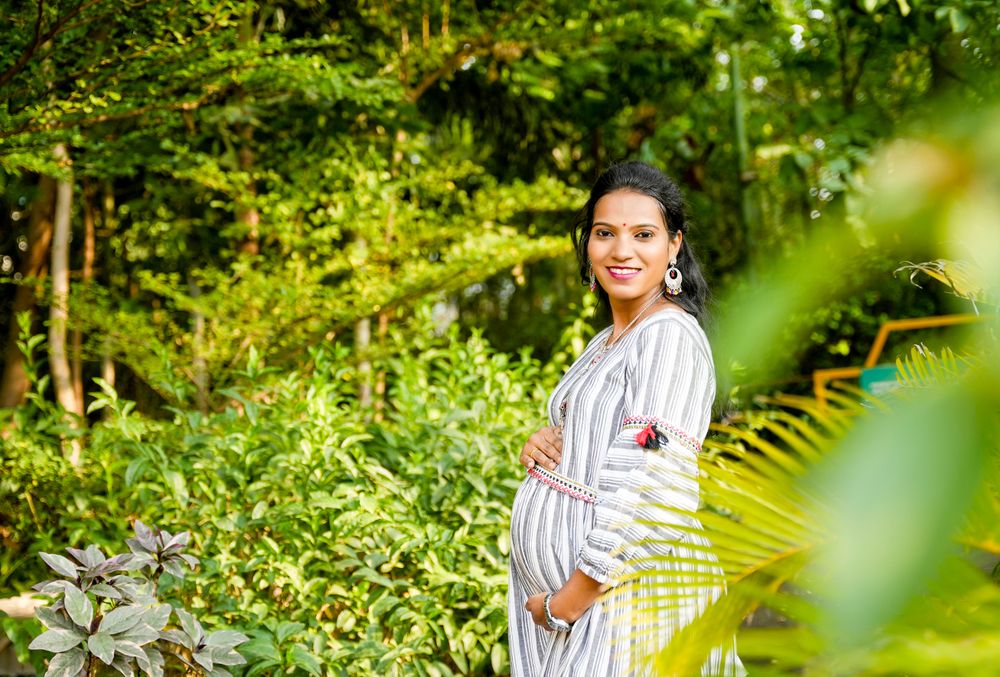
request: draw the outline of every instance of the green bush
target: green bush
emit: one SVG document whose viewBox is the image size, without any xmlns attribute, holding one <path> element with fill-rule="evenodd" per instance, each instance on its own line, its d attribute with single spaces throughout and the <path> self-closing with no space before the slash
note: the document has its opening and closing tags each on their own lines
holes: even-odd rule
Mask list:
<svg viewBox="0 0 1000 677">
<path fill-rule="evenodd" d="M 477 334 L 462 342 L 454 332 L 443 338 L 427 338 L 383 362 L 388 389 L 383 421 L 371 422 L 372 411 L 356 403 L 354 374 L 345 351 L 334 347 L 313 351 L 308 373 L 277 374 L 261 367 L 254 354 L 243 376 L 256 387 L 225 392 L 232 404 L 216 414 L 174 409 L 169 420 L 142 418 L 106 384 L 90 409 L 103 410 L 104 420 L 88 431 L 84 465 L 77 471 L 62 460 L 56 432 L 41 436 L 19 425 L 10 438 L 10 467 L 44 457 L 51 466 L 45 481 L 61 487 L 43 521 L 35 525 L 15 498 L 18 550 L 24 558 L 40 550 L 121 538 L 134 518 L 194 534 L 190 549 L 202 562 L 182 588 L 165 573 L 167 589 L 208 626 L 238 629 L 252 637 L 239 651 L 248 658 L 247 676 L 293 669 L 313 674 L 501 674 L 507 671 L 505 604 L 509 511 L 519 475 L 515 454 L 526 435 L 541 423 L 547 377 L 533 360 L 494 353 Z M 38 563 L 25 559 L 2 582 L 8 586 L 41 579 Z"/>
</svg>

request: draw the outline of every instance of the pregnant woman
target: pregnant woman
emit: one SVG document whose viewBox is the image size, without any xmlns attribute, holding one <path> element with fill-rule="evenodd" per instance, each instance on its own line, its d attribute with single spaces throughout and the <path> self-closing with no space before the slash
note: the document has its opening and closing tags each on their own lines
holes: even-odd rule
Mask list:
<svg viewBox="0 0 1000 677">
<path fill-rule="evenodd" d="M 613 166 L 598 179 L 573 234 L 582 276 L 610 311 L 613 323 L 595 336 L 555 389 L 548 403 L 549 426 L 530 436 L 520 456 L 529 473 L 516 495 L 512 509 L 508 636 L 514 677 L 568 675 L 594 677 L 650 673 L 646 658 L 720 594 L 713 585 L 689 591 L 682 603 L 663 604 L 665 580 L 679 581 L 684 571 L 704 571 L 713 566 L 700 535 L 689 533 L 698 523 L 686 514 L 698 506 L 697 456 L 708 427 L 715 386 L 711 349 L 699 324 L 708 290 L 685 236 L 686 226 L 681 192 L 671 180 L 650 165 L 632 162 Z M 732 645 L 713 650 L 701 673 L 707 675 L 741 675 L 745 673 Z M 680 555 L 685 565 L 657 563 L 649 559 L 668 554 Z M 629 574 L 644 574 L 642 584 L 621 584 Z"/>
</svg>

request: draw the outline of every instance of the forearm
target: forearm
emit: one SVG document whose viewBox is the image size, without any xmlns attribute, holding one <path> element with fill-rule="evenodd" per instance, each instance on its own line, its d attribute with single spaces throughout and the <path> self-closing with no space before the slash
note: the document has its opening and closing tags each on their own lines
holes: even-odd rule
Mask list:
<svg viewBox="0 0 1000 677">
<path fill-rule="evenodd" d="M 590 577 L 577 568 L 563 587 L 554 594 L 550 603 L 551 614 L 572 624 L 581 617 L 603 593 L 606 587 L 596 580 Z"/>
</svg>

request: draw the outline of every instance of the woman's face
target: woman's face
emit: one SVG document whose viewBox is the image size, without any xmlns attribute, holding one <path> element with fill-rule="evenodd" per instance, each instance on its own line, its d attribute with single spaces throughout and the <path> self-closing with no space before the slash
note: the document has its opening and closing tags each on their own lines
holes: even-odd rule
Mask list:
<svg viewBox="0 0 1000 677">
<path fill-rule="evenodd" d="M 683 235 L 679 232 L 672 240 L 656 199 L 642 194 L 624 191 L 615 191 L 604 196 L 596 203 L 588 245 L 588 254 L 597 280 L 613 302 L 625 302 L 648 298 L 662 288 L 664 275 L 672 258 L 676 256 L 680 248 Z"/>
</svg>

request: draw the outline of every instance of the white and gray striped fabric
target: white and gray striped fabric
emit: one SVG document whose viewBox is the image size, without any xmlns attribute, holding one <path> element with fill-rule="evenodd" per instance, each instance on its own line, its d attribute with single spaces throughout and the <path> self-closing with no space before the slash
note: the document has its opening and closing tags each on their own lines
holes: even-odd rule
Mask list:
<svg viewBox="0 0 1000 677">
<path fill-rule="evenodd" d="M 648 657 L 719 595 L 720 587 L 704 582 L 704 572 L 715 566 L 703 549 L 704 538 L 669 527 L 685 521 L 671 510 L 693 511 L 698 507 L 697 452 L 707 432 L 715 389 L 714 369 L 708 341 L 694 317 L 675 310 L 664 310 L 651 315 L 599 357 L 611 326 L 596 335 L 554 390 L 548 405 L 550 425 L 563 424 L 563 453 L 554 475 L 527 477 L 516 494 L 512 510 L 509 594 L 509 645 L 513 677 L 580 675 L 590 677 L 652 674 Z M 535 625 L 523 605 L 530 595 L 559 590 L 577 568 L 602 583 L 619 587 L 603 595 L 567 633 L 549 632 Z M 700 672 L 704 675 L 745 675 L 733 642 L 714 650 Z M 636 435 L 648 422 L 656 422 L 665 442 L 658 451 L 645 449 L 636 442 Z M 674 595 L 685 571 L 698 587 L 680 600 L 664 603 L 668 579 Z M 569 487 L 583 485 L 597 490 L 596 503 L 553 488 L 563 477 Z M 646 559 L 671 552 L 684 564 L 649 563 Z M 619 585 L 624 578 L 633 578 L 650 568 L 637 584 Z"/>
</svg>

